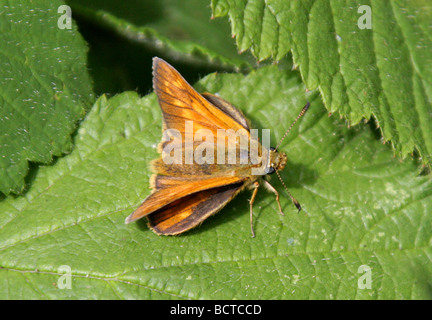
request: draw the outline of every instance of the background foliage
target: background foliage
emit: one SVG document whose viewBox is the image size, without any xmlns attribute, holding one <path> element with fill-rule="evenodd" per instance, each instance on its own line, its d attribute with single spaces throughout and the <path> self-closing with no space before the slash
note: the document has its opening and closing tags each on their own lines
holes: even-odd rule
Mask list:
<svg viewBox="0 0 432 320">
<path fill-rule="evenodd" d="M 0 296 L 4 299 L 57 299 L 61 298 L 100 299 L 403 299 L 431 298 L 431 180 L 423 166 L 430 162 L 431 134 L 431 10 L 424 2 L 371 1 L 373 29 L 358 30 L 359 3 L 331 1 L 189 1 L 128 1 L 68 1 L 74 17 L 71 30 L 57 28 L 59 1 L 0 1 L 0 30 L 14 30 L 1 33 L 0 187 L 3 194 L 0 203 Z M 308 99 L 312 107 L 282 145 L 290 160 L 282 178 L 305 209 L 299 214 L 286 196 L 281 200 L 286 216 L 279 216 L 273 195 L 260 191 L 255 209 L 256 239 L 250 238 L 247 191 L 236 198 L 220 213 L 207 220 L 201 227 L 179 237 L 158 237 L 147 228 L 145 221 L 124 226 L 124 219 L 148 195 L 149 161 L 157 156 L 155 148 L 160 139 L 160 112 L 151 89 L 151 58 L 156 55 L 168 60 L 193 84 L 200 91 L 216 92 L 245 112 L 256 128 L 272 128 L 272 142 L 277 142 Z M 358 284 L 362 264 L 371 267 L 372 288 L 363 290 Z M 62 264 L 71 267 L 72 289 L 59 289 Z M 282 191 L 279 181 L 272 181 Z"/>
</svg>

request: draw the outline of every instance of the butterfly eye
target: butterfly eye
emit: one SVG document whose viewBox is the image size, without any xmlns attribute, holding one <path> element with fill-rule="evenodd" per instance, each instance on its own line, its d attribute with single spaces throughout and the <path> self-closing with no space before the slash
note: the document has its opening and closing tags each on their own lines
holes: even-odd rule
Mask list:
<svg viewBox="0 0 432 320">
<path fill-rule="evenodd" d="M 276 170 L 274 170 L 276 169 L 272 166 L 268 167 L 264 170 L 266 170 L 266 174 L 271 174 L 275 173 Z"/>
</svg>

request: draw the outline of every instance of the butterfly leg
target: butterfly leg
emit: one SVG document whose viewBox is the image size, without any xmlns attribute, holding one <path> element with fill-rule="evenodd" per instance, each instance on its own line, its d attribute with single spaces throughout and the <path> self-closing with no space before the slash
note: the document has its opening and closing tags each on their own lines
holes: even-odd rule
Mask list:
<svg viewBox="0 0 432 320">
<path fill-rule="evenodd" d="M 250 223 L 252 236 L 254 239 L 255 235 L 253 227 L 253 204 L 255 200 L 258 190 L 259 186 L 259 182 L 257 181 L 256 180 L 253 184 L 254 188 L 251 199 L 250 200 Z"/>
<path fill-rule="evenodd" d="M 279 208 L 280 214 L 284 216 L 279 199 L 279 194 L 275 188 L 266 180 L 263 179 L 264 183 L 264 185 L 266 188 L 266 189 L 275 194 L 276 198 L 276 202 L 277 202 Z"/>
</svg>

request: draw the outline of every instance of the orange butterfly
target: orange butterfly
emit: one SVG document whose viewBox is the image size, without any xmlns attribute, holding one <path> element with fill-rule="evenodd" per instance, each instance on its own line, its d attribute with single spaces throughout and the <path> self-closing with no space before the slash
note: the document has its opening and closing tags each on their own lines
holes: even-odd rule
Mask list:
<svg viewBox="0 0 432 320">
<path fill-rule="evenodd" d="M 299 211 L 301 206 L 288 191 L 278 172 L 285 167 L 287 160 L 286 154 L 277 152 L 277 148 L 268 148 L 262 145 L 252 133 L 247 120 L 242 113 L 228 102 L 217 96 L 209 93 L 198 94 L 174 68 L 162 59 L 155 57 L 153 61 L 153 85 L 163 114 L 163 138 L 158 147 L 161 157 L 152 162 L 153 175 L 150 182 L 153 191 L 133 213 L 126 218 L 126 224 L 146 216 L 151 229 L 159 235 L 175 235 L 190 230 L 221 209 L 241 191 L 248 187 L 254 188 L 250 202 L 250 225 L 253 238 L 253 204 L 261 181 L 267 189 L 275 194 L 280 213 L 283 215 L 277 190 L 265 179 L 266 175 L 276 173 Z M 309 108 L 308 102 L 283 137 L 282 141 L 296 122 Z M 252 158 L 252 145 L 256 146 L 256 157 Z M 221 132 L 231 133 L 220 138 Z M 260 163 L 255 159 L 261 159 Z"/>
</svg>

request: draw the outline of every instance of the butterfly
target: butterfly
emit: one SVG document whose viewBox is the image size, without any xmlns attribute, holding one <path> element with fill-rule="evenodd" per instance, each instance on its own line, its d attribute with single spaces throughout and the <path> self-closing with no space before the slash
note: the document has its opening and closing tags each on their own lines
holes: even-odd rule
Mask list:
<svg viewBox="0 0 432 320">
<path fill-rule="evenodd" d="M 153 86 L 162 112 L 163 124 L 162 128 L 163 138 L 157 149 L 162 156 L 152 162 L 153 175 L 150 180 L 152 192 L 136 210 L 126 218 L 126 224 L 147 216 L 149 228 L 159 235 L 176 235 L 192 229 L 220 210 L 240 192 L 248 187 L 253 190 L 249 205 L 250 211 L 250 225 L 252 237 L 256 237 L 253 226 L 253 206 L 260 184 L 276 196 L 279 212 L 283 215 L 278 192 L 270 183 L 266 177 L 274 173 L 278 176 L 291 199 L 300 212 L 301 206 L 288 190 L 278 172 L 286 167 L 287 155 L 277 150 L 283 140 L 294 125 L 309 108 L 309 101 L 304 107 L 296 119 L 288 129 L 276 148 L 267 147 L 260 142 L 243 113 L 228 102 L 217 95 L 206 93 L 199 94 L 181 75 L 176 69 L 162 59 L 153 57 Z M 252 146 L 255 146 L 255 158 L 252 157 Z M 220 137 L 220 132 L 232 134 Z"/>
</svg>

